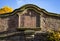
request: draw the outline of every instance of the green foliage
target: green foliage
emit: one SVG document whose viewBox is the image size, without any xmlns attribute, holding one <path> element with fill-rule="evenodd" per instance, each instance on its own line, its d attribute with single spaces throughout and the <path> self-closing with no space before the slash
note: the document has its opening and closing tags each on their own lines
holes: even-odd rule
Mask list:
<svg viewBox="0 0 60 41">
<path fill-rule="evenodd" d="M 48 40 L 49 41 L 60 41 L 60 32 L 54 31 L 51 32 L 50 31 L 47 37 L 49 38 L 47 38 Z"/>
</svg>

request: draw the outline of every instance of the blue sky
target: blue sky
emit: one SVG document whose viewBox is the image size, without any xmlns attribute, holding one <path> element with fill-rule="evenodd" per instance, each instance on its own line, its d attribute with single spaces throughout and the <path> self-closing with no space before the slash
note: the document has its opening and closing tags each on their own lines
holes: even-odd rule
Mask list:
<svg viewBox="0 0 60 41">
<path fill-rule="evenodd" d="M 2 8 L 4 6 L 8 6 L 14 8 L 12 9 L 16 9 L 26 4 L 34 4 L 40 7 L 45 9 L 46 10 L 50 12 L 52 12 L 60 14 L 60 0 L 0 0 L 0 8 Z"/>
</svg>

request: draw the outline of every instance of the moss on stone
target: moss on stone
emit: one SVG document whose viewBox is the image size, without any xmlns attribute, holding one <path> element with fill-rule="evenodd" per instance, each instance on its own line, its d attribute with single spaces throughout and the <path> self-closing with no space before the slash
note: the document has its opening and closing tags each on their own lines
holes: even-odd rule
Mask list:
<svg viewBox="0 0 60 41">
<path fill-rule="evenodd" d="M 12 32 L 12 33 L 0 34 L 0 38 L 4 38 L 10 36 L 20 33 L 21 32 Z"/>
</svg>

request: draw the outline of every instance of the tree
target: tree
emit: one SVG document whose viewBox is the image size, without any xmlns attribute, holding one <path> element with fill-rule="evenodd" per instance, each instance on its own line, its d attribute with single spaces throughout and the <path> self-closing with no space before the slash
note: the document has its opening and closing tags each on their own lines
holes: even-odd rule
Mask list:
<svg viewBox="0 0 60 41">
<path fill-rule="evenodd" d="M 0 9 L 0 14 L 3 14 L 8 13 L 13 11 L 13 9 L 11 7 L 5 6 L 4 7 Z"/>
</svg>

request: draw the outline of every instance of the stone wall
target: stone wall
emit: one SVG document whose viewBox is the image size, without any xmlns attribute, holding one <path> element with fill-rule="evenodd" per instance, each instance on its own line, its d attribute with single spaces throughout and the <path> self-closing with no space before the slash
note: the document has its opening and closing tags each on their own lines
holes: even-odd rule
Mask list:
<svg viewBox="0 0 60 41">
<path fill-rule="evenodd" d="M 52 16 L 43 14 L 41 17 L 41 21 L 42 25 L 41 23 L 42 27 L 41 25 L 42 30 L 46 31 L 49 30 L 54 30 L 59 31 L 60 29 L 60 17 Z"/>
<path fill-rule="evenodd" d="M 12 15 L 14 16 L 10 16 L 8 22 L 8 29 L 7 30 L 12 32 L 17 30 L 15 29 L 17 28 L 19 23 L 19 21 L 18 17 L 19 19 L 18 15 Z"/>
<path fill-rule="evenodd" d="M 20 14 L 18 11 L 19 17 L 19 27 L 32 28 L 40 27 L 40 14 L 31 9 L 30 11 L 30 9 L 26 11 L 25 10 Z M 22 15 L 21 16 L 21 14 L 22 14 Z"/>
<path fill-rule="evenodd" d="M 0 40 L 1 41 L 47 41 L 48 37 L 47 39 L 48 33 L 40 33 L 34 34 L 36 35 L 32 38 L 26 38 L 26 36 L 25 35 L 21 33 L 22 34 L 19 34 L 8 37 L 5 38 Z"/>
<path fill-rule="evenodd" d="M 8 27 L 8 22 L 9 18 L 0 18 L 0 32 L 6 31 Z"/>
<path fill-rule="evenodd" d="M 10 30 L 8 31 L 14 31 L 14 28 L 15 30 L 18 26 L 18 16 L 16 15 L 11 16 L 2 18 L 0 18 L 0 32 L 6 31 Z"/>
</svg>

